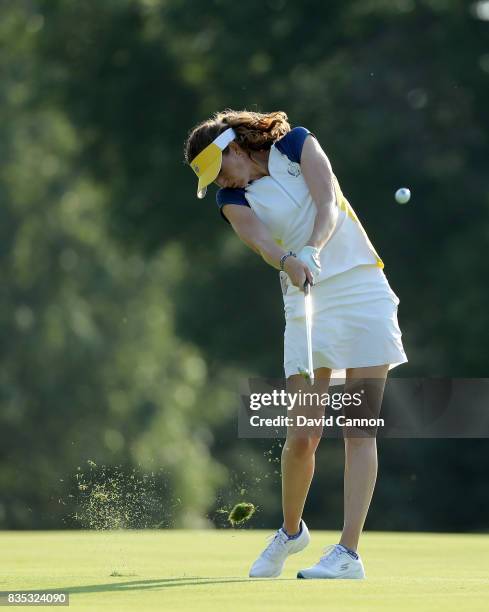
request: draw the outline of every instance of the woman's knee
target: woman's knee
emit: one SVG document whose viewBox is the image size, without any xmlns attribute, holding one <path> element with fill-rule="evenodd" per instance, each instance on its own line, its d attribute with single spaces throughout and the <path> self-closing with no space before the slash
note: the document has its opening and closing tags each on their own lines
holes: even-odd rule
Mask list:
<svg viewBox="0 0 489 612">
<path fill-rule="evenodd" d="M 287 438 L 284 446 L 283 453 L 298 459 L 311 457 L 314 454 L 322 437 L 312 436 L 295 436 L 293 437 Z"/>
<path fill-rule="evenodd" d="M 359 449 L 376 448 L 376 439 L 375 435 L 365 435 L 365 432 L 362 431 L 363 435 L 344 437 L 345 449 L 347 451 L 354 451 Z"/>
</svg>

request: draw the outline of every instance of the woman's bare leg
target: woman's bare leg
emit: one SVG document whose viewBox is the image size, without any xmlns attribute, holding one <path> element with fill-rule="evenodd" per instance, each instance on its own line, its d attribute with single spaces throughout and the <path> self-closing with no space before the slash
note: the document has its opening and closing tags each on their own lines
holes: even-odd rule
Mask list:
<svg viewBox="0 0 489 612">
<path fill-rule="evenodd" d="M 375 486 L 378 467 L 376 437 L 345 437 L 344 506 L 344 524 L 340 543 L 356 552 L 361 533 L 363 529 Z M 362 382 L 357 379 L 370 379 L 369 383 L 365 385 L 365 391 L 368 397 L 368 404 L 374 409 L 376 417 L 380 414 L 380 410 L 386 378 L 388 371 L 388 365 L 371 367 L 347 369 L 347 384 L 355 386 Z"/>
<path fill-rule="evenodd" d="M 301 519 L 306 499 L 314 472 L 315 462 L 315 452 L 321 438 L 322 428 L 310 428 L 299 432 L 289 427 L 282 453 L 282 500 L 284 520 L 284 528 L 289 535 L 295 534 L 299 531 Z M 312 388 L 301 375 L 293 375 L 287 379 L 287 393 L 310 392 L 321 394 L 328 392 L 331 373 L 330 368 L 318 368 L 315 372 L 315 383 Z M 324 410 L 320 405 L 309 410 L 305 408 L 288 412 L 290 417 L 300 413 L 309 416 L 322 416 Z"/>
</svg>

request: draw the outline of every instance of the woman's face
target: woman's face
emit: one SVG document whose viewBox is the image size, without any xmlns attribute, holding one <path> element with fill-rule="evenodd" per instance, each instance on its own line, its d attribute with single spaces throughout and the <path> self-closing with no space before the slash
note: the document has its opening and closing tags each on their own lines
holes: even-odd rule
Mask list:
<svg viewBox="0 0 489 612">
<path fill-rule="evenodd" d="M 230 143 L 222 157 L 222 164 L 221 169 L 215 181 L 219 187 L 230 188 L 244 187 L 250 182 L 251 168 L 251 161 L 246 153 L 236 143 Z"/>
</svg>

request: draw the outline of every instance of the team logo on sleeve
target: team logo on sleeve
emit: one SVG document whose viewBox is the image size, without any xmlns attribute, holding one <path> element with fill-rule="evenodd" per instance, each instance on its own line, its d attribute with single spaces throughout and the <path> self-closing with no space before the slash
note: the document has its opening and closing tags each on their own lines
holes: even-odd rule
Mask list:
<svg viewBox="0 0 489 612">
<path fill-rule="evenodd" d="M 288 173 L 294 177 L 298 177 L 301 173 L 300 164 L 290 161 L 288 165 Z"/>
</svg>

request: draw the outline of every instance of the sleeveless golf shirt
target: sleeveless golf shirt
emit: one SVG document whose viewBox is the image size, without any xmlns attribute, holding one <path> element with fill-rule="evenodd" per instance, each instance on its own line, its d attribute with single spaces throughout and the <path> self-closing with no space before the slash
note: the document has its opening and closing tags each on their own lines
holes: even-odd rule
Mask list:
<svg viewBox="0 0 489 612">
<path fill-rule="evenodd" d="M 274 142 L 270 149 L 268 164 L 269 175 L 250 182 L 245 188 L 232 189 L 228 188 L 219 189 L 216 196 L 218 206 L 223 217 L 227 220 L 222 209 L 226 204 L 248 205 L 267 228 L 275 242 L 284 249 L 299 252 L 311 237 L 317 210 L 301 171 L 300 158 L 304 141 L 311 132 L 303 127 L 296 127 L 280 139 Z M 359 265 L 370 265 L 383 268 L 384 264 L 368 237 L 352 207 L 342 192 L 337 177 L 333 174 L 334 195 L 338 208 L 338 216 L 334 231 L 320 253 L 321 273 L 315 284 Z M 289 283 L 288 294 L 300 291 Z"/>
</svg>

